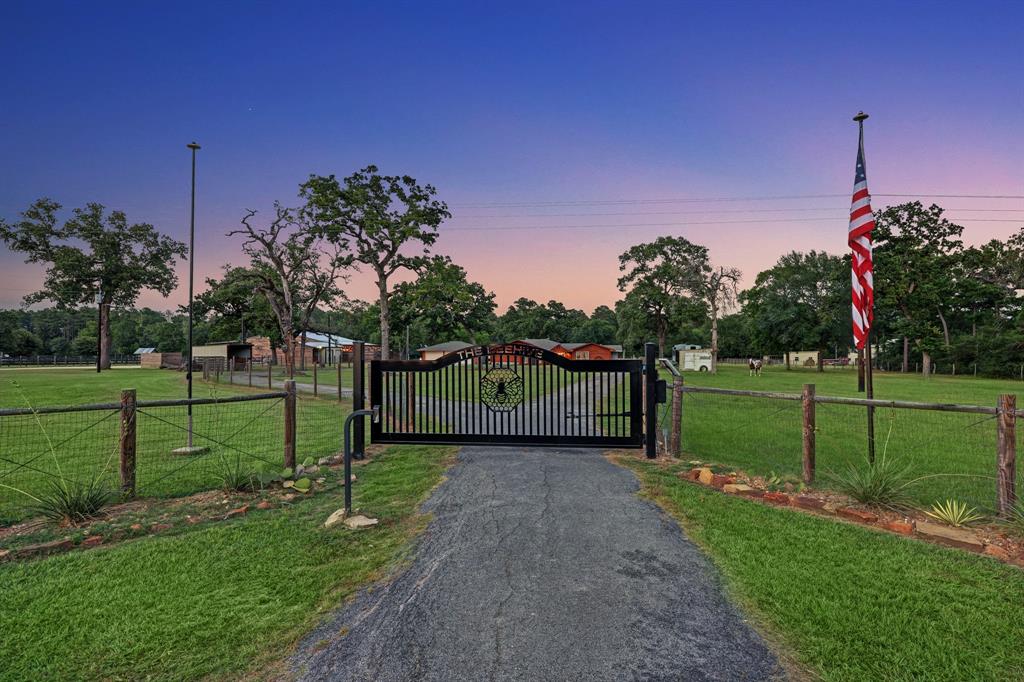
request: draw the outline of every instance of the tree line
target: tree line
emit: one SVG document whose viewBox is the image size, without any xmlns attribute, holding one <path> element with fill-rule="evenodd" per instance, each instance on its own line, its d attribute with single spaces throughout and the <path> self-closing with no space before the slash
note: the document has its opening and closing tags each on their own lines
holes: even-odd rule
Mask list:
<svg viewBox="0 0 1024 682">
<path fill-rule="evenodd" d="M 441 225 L 451 214 L 435 189 L 408 176 L 383 176 L 372 164 L 345 178 L 313 175 L 299 186 L 297 207 L 275 202 L 265 218 L 258 210 L 247 210 L 230 234 L 238 240 L 248 264 L 224 267 L 195 299 L 195 343 L 268 335 L 292 370 L 296 337 L 311 329 L 379 343 L 385 356 L 403 355 L 421 346 L 451 340 L 484 343 L 534 338 L 621 344 L 628 354 L 637 354 L 645 341 L 656 340 L 663 356 L 678 342 L 704 345 L 717 357 L 787 356 L 793 350 L 816 350 L 820 357 L 845 357 L 850 347 L 850 258 L 816 251 L 787 253 L 740 291 L 741 271 L 712 262 L 707 248 L 678 236 L 664 236 L 631 247 L 618 257 L 620 300 L 587 313 L 552 299 L 544 303 L 521 297 L 497 315 L 494 293 L 470 279 L 463 267 L 433 250 Z M 935 362 L 998 376 L 1015 375 L 1024 360 L 1023 307 L 1018 293 L 1024 286 L 1024 229 L 1007 239 L 965 247 L 962 227 L 944 218 L 942 207 L 913 202 L 885 208 L 875 216 L 875 322 L 872 339 L 880 363 L 907 370 L 917 363 L 926 374 Z M 50 300 L 56 307 L 0 311 L 0 352 L 11 354 L 93 354 L 98 340 L 106 364 L 111 352 L 128 353 L 140 346 L 154 346 L 161 351 L 186 351 L 187 307 L 162 312 L 132 308 L 142 288 L 167 294 L 177 285 L 173 264 L 188 255 L 184 245 L 160 234 L 148 223 L 130 224 L 124 214 L 90 203 L 59 226 L 57 202 L 41 198 L 11 223 L 0 220 L 0 240 L 47 269 L 42 289 L 24 299 L 27 305 Z M 373 302 L 348 298 L 345 287 L 353 270 L 372 273 L 379 293 Z"/>
</svg>

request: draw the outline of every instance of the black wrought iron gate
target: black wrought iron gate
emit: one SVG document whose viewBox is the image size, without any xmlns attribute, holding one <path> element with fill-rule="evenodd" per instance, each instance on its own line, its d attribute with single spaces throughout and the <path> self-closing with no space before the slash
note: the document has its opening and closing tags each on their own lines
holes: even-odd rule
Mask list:
<svg viewBox="0 0 1024 682">
<path fill-rule="evenodd" d="M 371 361 L 370 391 L 371 405 L 379 408 L 379 417 L 371 426 L 371 442 L 378 443 L 516 444 L 618 447 L 644 447 L 643 360 L 573 360 L 528 344 L 499 344 L 466 348 L 433 361 Z"/>
</svg>

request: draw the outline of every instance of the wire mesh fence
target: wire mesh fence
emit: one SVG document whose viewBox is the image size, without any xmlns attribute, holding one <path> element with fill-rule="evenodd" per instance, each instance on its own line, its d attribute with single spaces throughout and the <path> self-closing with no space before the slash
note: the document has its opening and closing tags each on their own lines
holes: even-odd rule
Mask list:
<svg viewBox="0 0 1024 682">
<path fill-rule="evenodd" d="M 135 450 L 135 491 L 138 496 L 175 497 L 220 487 L 231 470 L 279 472 L 285 465 L 285 393 L 260 396 L 232 397 L 218 400 L 198 399 L 192 403 L 192 451 L 181 450 L 189 443 L 189 411 L 185 401 L 140 401 L 134 414 Z M 54 484 L 64 482 L 83 484 L 95 481 L 114 491 L 121 486 L 121 442 L 123 412 L 118 404 L 98 406 L 48 407 L 33 413 L 0 415 L 0 524 L 14 523 L 32 514 L 32 504 Z M 349 408 L 331 399 L 298 396 L 296 403 L 296 462 L 335 455 L 341 451 L 343 419 Z"/>
<path fill-rule="evenodd" d="M 906 488 L 912 503 L 924 507 L 953 498 L 989 513 L 996 512 L 997 488 L 997 414 L 875 406 L 874 411 L 876 460 L 886 458 L 905 472 L 905 478 L 913 482 Z M 754 475 L 800 478 L 803 465 L 803 408 L 799 395 L 782 397 L 777 394 L 743 395 L 716 392 L 712 388 L 683 393 L 682 444 L 684 456 L 736 467 Z M 850 468 L 868 465 L 868 421 L 866 405 L 838 404 L 823 401 L 814 403 L 816 487 L 835 487 Z M 1024 470 L 1017 468 L 1017 488 L 1024 484 Z"/>
<path fill-rule="evenodd" d="M 63 480 L 81 484 L 96 480 L 112 488 L 118 486 L 120 412 L 116 409 L 31 414 L 0 417 L 0 523 L 11 522 L 24 516 L 39 496 L 46 494 L 54 483 Z"/>
</svg>

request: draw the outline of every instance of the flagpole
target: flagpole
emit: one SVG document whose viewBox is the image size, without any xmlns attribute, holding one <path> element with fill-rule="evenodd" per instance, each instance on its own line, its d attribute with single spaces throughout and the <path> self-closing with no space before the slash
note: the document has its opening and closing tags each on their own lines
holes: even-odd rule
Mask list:
<svg viewBox="0 0 1024 682">
<path fill-rule="evenodd" d="M 863 352 L 864 382 L 864 387 L 867 399 L 870 400 L 874 398 L 873 387 L 873 367 L 871 345 L 871 329 L 870 324 L 866 332 Z M 873 465 L 875 461 L 875 449 L 874 406 L 868 405 L 867 413 L 868 461 Z M 861 153 L 863 154 L 864 122 L 869 116 L 862 111 L 852 118 L 859 125 L 859 141 Z"/>
</svg>

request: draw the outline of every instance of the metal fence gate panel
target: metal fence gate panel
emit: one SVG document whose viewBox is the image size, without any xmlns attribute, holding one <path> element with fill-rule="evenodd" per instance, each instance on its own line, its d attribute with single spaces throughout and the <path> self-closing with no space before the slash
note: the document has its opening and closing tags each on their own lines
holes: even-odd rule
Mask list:
<svg viewBox="0 0 1024 682">
<path fill-rule="evenodd" d="M 525 343 L 470 347 L 433 361 L 405 361 L 375 360 L 371 362 L 370 393 L 372 406 L 379 406 L 379 418 L 371 426 L 372 443 L 426 443 L 643 447 L 643 362 L 639 360 L 573 360 Z"/>
</svg>

